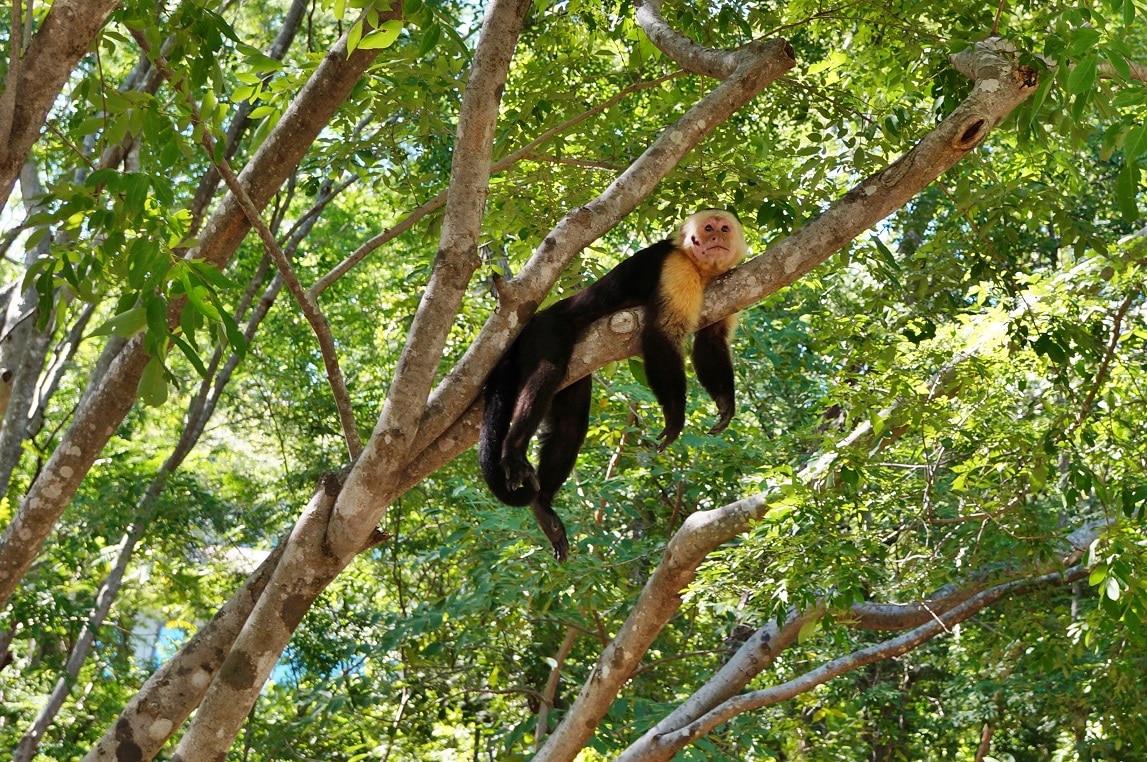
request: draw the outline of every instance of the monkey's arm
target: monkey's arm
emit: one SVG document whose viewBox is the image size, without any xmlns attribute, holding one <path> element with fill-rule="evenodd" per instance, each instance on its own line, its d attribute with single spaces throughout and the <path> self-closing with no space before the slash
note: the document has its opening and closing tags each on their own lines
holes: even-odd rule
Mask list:
<svg viewBox="0 0 1147 762">
<path fill-rule="evenodd" d="M 718 411 L 718 422 L 710 429 L 709 434 L 719 433 L 727 427 L 735 412 L 734 391 L 734 376 L 731 353 L 728 342 L 735 317 L 729 316 L 698 331 L 695 335 L 692 352 L 692 361 L 697 378 L 717 405 Z"/>
<path fill-rule="evenodd" d="M 668 335 L 661 327 L 658 313 L 658 303 L 655 299 L 647 308 L 646 323 L 642 335 L 642 349 L 646 379 L 661 407 L 665 418 L 664 430 L 657 436 L 660 441 L 659 450 L 662 451 L 677 439 L 683 429 L 685 421 L 686 380 L 684 368 L 684 359 L 679 340 Z"/>
</svg>

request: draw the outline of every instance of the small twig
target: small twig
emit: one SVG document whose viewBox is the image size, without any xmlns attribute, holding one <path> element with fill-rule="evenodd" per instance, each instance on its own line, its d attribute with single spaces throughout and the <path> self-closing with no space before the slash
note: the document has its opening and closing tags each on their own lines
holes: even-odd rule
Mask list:
<svg viewBox="0 0 1147 762">
<path fill-rule="evenodd" d="M 1117 345 L 1121 337 L 1121 324 L 1137 293 L 1132 290 L 1126 297 L 1117 310 L 1113 322 L 1111 338 L 1099 367 L 1094 376 L 1094 381 L 1081 406 L 1076 419 L 1064 434 L 1062 439 L 1067 439 L 1079 428 L 1090 413 L 1099 391 L 1105 384 L 1110 365 L 1114 358 Z"/>
<path fill-rule="evenodd" d="M 201 142 L 210 160 L 236 199 L 274 261 L 288 288 L 314 332 L 318 340 L 329 383 L 331 387 L 351 459 L 355 458 L 363 451 L 345 383 L 338 361 L 333 339 L 329 326 L 316 301 L 305 291 L 253 202 L 224 158 L 216 159 L 215 141 L 184 84 L 175 82 L 167 62 L 162 55 L 152 55 L 149 43 L 140 30 L 129 27 L 130 32 L 145 53 L 164 77 L 185 100 L 189 109 L 192 121 L 201 131 Z"/>
<path fill-rule="evenodd" d="M 999 0 L 997 9 L 993 24 L 991 35 L 993 37 L 999 36 L 998 35 L 999 28 L 1001 17 L 1007 0 Z"/>
<path fill-rule="evenodd" d="M 444 191 L 413 210 L 398 223 L 368 240 L 312 285 L 308 293 L 316 297 L 373 251 L 409 230 L 421 219 L 445 205 L 448 194 Z M 545 132 L 517 150 L 494 162 L 490 168 L 491 174 L 503 171 L 530 154 L 537 148 L 559 134 L 610 108 L 630 94 L 662 84 L 670 80 L 684 75 L 684 71 L 677 71 L 651 80 L 636 83 L 617 92 L 614 96 Z"/>
<path fill-rule="evenodd" d="M 540 699 L 535 732 L 535 746 L 540 747 L 548 732 L 547 714 L 549 710 L 553 707 L 561 672 L 565 661 L 579 633 L 579 629 L 573 626 L 568 626 L 563 641 L 554 658 L 554 663 L 542 692 L 538 698 Z"/>
</svg>

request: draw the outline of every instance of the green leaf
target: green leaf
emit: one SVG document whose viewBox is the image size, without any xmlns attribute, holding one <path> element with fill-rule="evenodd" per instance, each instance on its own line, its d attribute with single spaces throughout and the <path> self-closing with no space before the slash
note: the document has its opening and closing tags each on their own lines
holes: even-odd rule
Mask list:
<svg viewBox="0 0 1147 762">
<path fill-rule="evenodd" d="M 1147 149 L 1147 125 L 1140 124 L 1130 129 L 1127 134 L 1124 140 L 1124 161 L 1129 164 L 1135 162 Z"/>
<path fill-rule="evenodd" d="M 1067 41 L 1066 56 L 1070 59 L 1078 59 L 1091 52 L 1102 37 L 1101 33 L 1092 26 L 1085 26 L 1081 25 L 1072 30 L 1071 34 Z"/>
<path fill-rule="evenodd" d="M 1139 210 L 1137 204 L 1137 199 L 1139 180 L 1139 169 L 1136 164 L 1127 163 L 1116 176 L 1115 189 L 1116 202 L 1123 218 L 1128 221 L 1133 222 L 1139 218 Z"/>
<path fill-rule="evenodd" d="M 1109 49 L 1105 49 L 1104 53 L 1112 67 L 1123 81 L 1130 81 L 1131 77 L 1131 71 L 1130 66 L 1126 57 L 1117 51 Z"/>
<path fill-rule="evenodd" d="M 423 58 L 429 54 L 437 45 L 441 36 L 441 29 L 440 25 L 436 23 L 431 23 L 423 32 L 419 50 L 419 57 Z"/>
<path fill-rule="evenodd" d="M 1071 71 L 1068 77 L 1066 88 L 1068 93 L 1075 95 L 1086 93 L 1092 91 L 1097 74 L 1098 55 L 1092 54 L 1081 60 Z"/>
<path fill-rule="evenodd" d="M 392 45 L 397 39 L 403 27 L 402 22 L 398 20 L 392 20 L 384 23 L 376 30 L 362 38 L 358 47 L 364 49 L 383 49 Z"/>
<path fill-rule="evenodd" d="M 168 395 L 166 373 L 161 360 L 152 356 L 142 374 L 138 387 L 138 393 L 141 400 L 144 404 L 152 406 L 161 406 L 166 400 Z"/>
<path fill-rule="evenodd" d="M 348 56 L 356 50 L 362 37 L 363 29 L 363 23 L 360 18 L 351 28 L 348 32 L 347 41 Z"/>
<path fill-rule="evenodd" d="M 236 284 L 225 275 L 216 267 L 202 259 L 190 260 L 187 263 L 196 274 L 215 287 L 226 290 L 236 289 Z"/>
<path fill-rule="evenodd" d="M 190 305 L 209 320 L 214 321 L 219 321 L 221 316 L 220 312 L 210 300 L 211 293 L 205 286 L 199 285 L 192 285 L 190 289 L 187 293 Z"/>
<path fill-rule="evenodd" d="M 147 327 L 147 313 L 145 307 L 139 306 L 132 308 L 109 319 L 95 329 L 89 336 L 97 336 L 114 334 L 126 338 L 133 336 Z"/>
<path fill-rule="evenodd" d="M 649 383 L 645 373 L 643 361 L 637 357 L 631 357 L 629 360 L 629 368 L 635 380 L 644 386 L 649 387 Z"/>
<path fill-rule="evenodd" d="M 1063 364 L 1066 360 L 1066 352 L 1049 334 L 1045 333 L 1039 336 L 1032 344 L 1033 349 L 1039 354 L 1047 357 L 1057 364 Z"/>
<path fill-rule="evenodd" d="M 234 352 L 241 358 L 245 355 L 247 347 L 247 343 L 244 335 L 231 315 L 225 311 L 219 311 L 219 315 L 225 331 L 228 340 Z"/>
<path fill-rule="evenodd" d="M 180 349 L 196 371 L 202 377 L 207 377 L 207 370 L 198 354 L 192 345 L 182 336 L 175 335 L 170 337 L 173 343 Z"/>
</svg>

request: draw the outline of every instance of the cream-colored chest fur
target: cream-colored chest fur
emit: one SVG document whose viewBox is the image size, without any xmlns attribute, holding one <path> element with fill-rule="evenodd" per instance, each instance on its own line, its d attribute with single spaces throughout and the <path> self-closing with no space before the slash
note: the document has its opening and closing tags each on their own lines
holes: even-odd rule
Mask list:
<svg viewBox="0 0 1147 762">
<path fill-rule="evenodd" d="M 676 338 L 681 339 L 697 330 L 701 309 L 704 289 L 709 279 L 701 275 L 690 258 L 678 249 L 668 255 L 663 265 L 659 286 L 659 297 L 662 303 L 661 322 L 666 333 Z"/>
</svg>

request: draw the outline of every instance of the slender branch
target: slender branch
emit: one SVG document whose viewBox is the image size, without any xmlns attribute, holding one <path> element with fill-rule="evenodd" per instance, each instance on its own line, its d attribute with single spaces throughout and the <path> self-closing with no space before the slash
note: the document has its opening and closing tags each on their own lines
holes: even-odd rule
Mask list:
<svg viewBox="0 0 1147 762">
<path fill-rule="evenodd" d="M 152 55 L 150 45 L 141 31 L 129 27 L 130 32 L 144 52 L 172 86 L 182 95 L 189 109 L 192 121 L 200 130 L 202 144 L 212 164 L 238 202 L 248 221 L 256 231 L 283 278 L 288 290 L 295 299 L 317 338 L 327 376 L 334 398 L 351 460 L 355 459 L 363 450 L 346 385 L 337 357 L 337 352 L 328 322 L 315 300 L 305 291 L 259 211 L 224 157 L 217 155 L 215 142 L 208 125 L 204 123 L 184 80 L 174 78 L 166 60 L 160 55 Z"/>
<path fill-rule="evenodd" d="M 831 661 L 777 686 L 740 695 L 729 699 L 681 729 L 662 735 L 642 751 L 641 760 L 669 759 L 673 753 L 731 718 L 748 711 L 775 704 L 806 692 L 838 676 L 876 662 L 902 655 L 939 635 L 949 632 L 952 627 L 1007 596 L 1028 593 L 1052 585 L 1069 584 L 1087 576 L 1088 570 L 1080 565 L 1061 572 L 1055 572 L 1034 578 L 1005 583 L 981 592 L 929 622 L 898 636 Z M 631 758 L 624 754 L 618 757 L 618 761 Z"/>
<path fill-rule="evenodd" d="M 1139 296 L 1138 291 L 1130 291 L 1115 312 L 1113 321 L 1111 337 L 1099 367 L 1093 377 L 1091 387 L 1088 392 L 1071 427 L 1064 433 L 1063 438 L 1067 440 L 1081 426 L 1090 413 L 1099 392 L 1105 383 L 1121 335 L 1122 322 L 1133 302 Z"/>
<path fill-rule="evenodd" d="M 539 697 L 539 706 L 535 731 L 535 745 L 540 746 L 549 731 L 547 720 L 548 712 L 553 706 L 564 662 L 572 648 L 579 631 L 576 627 L 568 626 L 564 638 L 554 658 L 554 662 L 544 687 Z"/>
<path fill-rule="evenodd" d="M 443 191 L 415 209 L 394 226 L 369 239 L 312 285 L 309 291 L 315 298 L 372 252 L 409 230 L 421 219 L 440 208 L 446 203 L 447 192 Z M 543 133 L 520 148 L 493 163 L 490 168 L 491 175 L 506 170 L 522 159 L 533 154 L 534 150 L 560 134 L 610 108 L 631 94 L 663 83 L 683 75 L 683 72 L 675 72 L 650 80 L 636 83 L 617 92 L 614 96 Z"/>
</svg>

